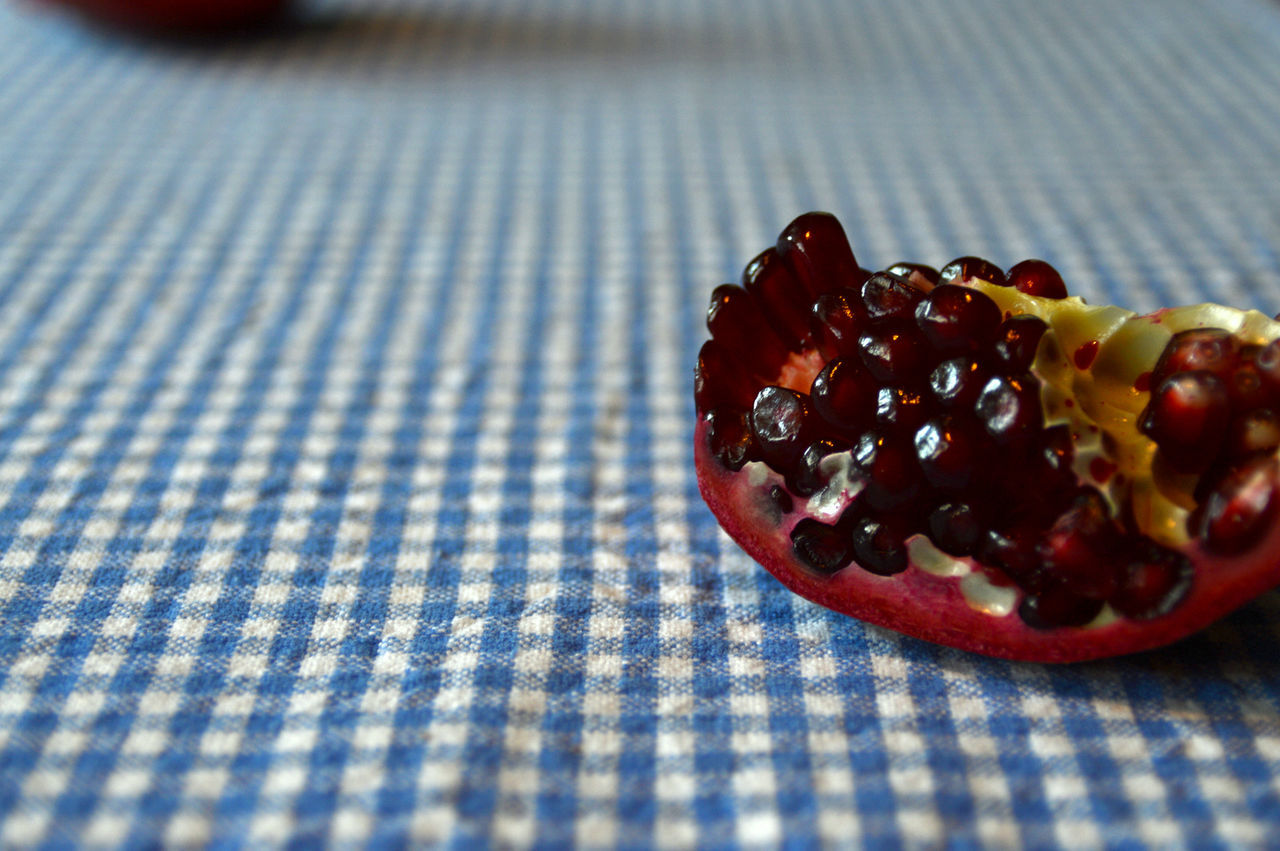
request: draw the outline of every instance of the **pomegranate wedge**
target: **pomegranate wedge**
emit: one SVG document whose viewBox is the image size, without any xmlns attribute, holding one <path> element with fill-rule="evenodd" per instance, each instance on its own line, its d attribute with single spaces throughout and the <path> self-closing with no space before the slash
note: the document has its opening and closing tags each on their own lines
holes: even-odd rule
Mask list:
<svg viewBox="0 0 1280 851">
<path fill-rule="evenodd" d="M 1081 661 L 1158 647 L 1197 631 L 1280 582 L 1280 324 L 1256 312 L 1211 305 L 1166 309 L 1147 316 L 1070 297 L 1060 275 L 1044 261 L 1026 260 L 1005 271 L 979 258 L 961 257 L 940 269 L 904 262 L 875 273 L 858 266 L 839 223 L 827 213 L 809 213 L 792 222 L 772 247 L 747 264 L 741 284 L 716 287 L 707 316 L 711 338 L 700 351 L 695 374 L 695 458 L 701 494 L 727 533 L 789 589 L 831 609 L 926 640 L 993 656 L 1045 662 Z"/>
</svg>

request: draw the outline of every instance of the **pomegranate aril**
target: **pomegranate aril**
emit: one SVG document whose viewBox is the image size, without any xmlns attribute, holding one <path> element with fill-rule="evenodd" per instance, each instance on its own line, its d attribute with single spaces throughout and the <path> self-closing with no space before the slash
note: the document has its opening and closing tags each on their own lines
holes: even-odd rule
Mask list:
<svg viewBox="0 0 1280 851">
<path fill-rule="evenodd" d="M 1252 461 L 1229 473 L 1216 483 L 1188 520 L 1188 532 L 1202 539 L 1208 551 L 1224 555 L 1239 554 L 1252 548 L 1273 525 L 1277 511 L 1276 487 L 1280 472 L 1280 460 L 1272 455 Z"/>
<path fill-rule="evenodd" d="M 975 413 L 987 432 L 998 444 L 1007 445 L 1022 441 L 1040 429 L 1043 418 L 1037 383 L 1030 377 L 1013 378 L 998 376 L 990 379 L 982 389 L 974 406 Z"/>
<path fill-rule="evenodd" d="M 1255 355 L 1253 361 L 1263 381 L 1271 391 L 1280 397 L 1280 339 L 1271 342 L 1259 349 Z"/>
<path fill-rule="evenodd" d="M 1007 376 L 1020 375 L 1029 369 L 1035 357 L 1040 340 L 1047 329 L 1047 324 L 1039 318 L 1029 314 L 1019 314 L 1006 319 L 1001 325 L 994 348 L 994 364 L 1000 373 Z"/>
<path fill-rule="evenodd" d="M 1186 597 L 1190 590 L 1193 578 L 1192 565 L 1185 556 L 1147 541 L 1129 558 L 1120 576 L 1118 589 L 1108 602 L 1123 617 L 1136 620 L 1148 620 L 1169 613 Z"/>
<path fill-rule="evenodd" d="M 888 267 L 885 272 L 905 279 L 911 284 L 926 293 L 939 284 L 939 273 L 937 269 L 927 265 L 908 262 L 899 262 Z"/>
<path fill-rule="evenodd" d="M 845 232 L 835 217 L 828 213 L 816 212 L 796 217 L 777 239 L 776 250 L 793 274 L 808 290 L 813 298 L 843 287 L 858 287 L 865 278 L 851 251 Z"/>
<path fill-rule="evenodd" d="M 882 426 L 893 428 L 903 433 L 913 433 L 931 414 L 923 394 L 917 391 L 901 388 L 883 387 L 877 392 L 875 411 L 875 421 Z"/>
<path fill-rule="evenodd" d="M 806 395 L 783 387 L 769 386 L 762 389 L 755 398 L 749 421 L 750 427 L 763 459 L 774 470 L 785 474 L 789 471 L 813 436 L 810 406 Z"/>
<path fill-rule="evenodd" d="M 915 433 L 914 440 L 916 459 L 927 481 L 936 487 L 950 489 L 961 489 L 968 485 L 974 474 L 976 465 L 979 460 L 979 443 L 973 432 L 954 417 L 947 416 L 930 419 Z"/>
<path fill-rule="evenodd" d="M 980 563 L 996 568 L 1020 585 L 1024 585 L 1031 580 L 1041 562 L 1036 552 L 1037 531 L 1029 526 L 1017 525 L 1005 529 L 989 528 L 979 538 L 975 554 Z"/>
<path fill-rule="evenodd" d="M 1042 260 L 1031 259 L 1020 262 L 1008 270 L 1007 279 L 1009 285 L 1026 294 L 1051 299 L 1062 299 L 1068 296 L 1067 288 L 1061 276 L 1053 266 Z"/>
<path fill-rule="evenodd" d="M 794 552 L 803 563 L 817 571 L 827 573 L 834 572 L 849 564 L 853 557 L 853 548 L 848 530 L 839 525 L 833 526 L 822 523 L 812 518 L 804 518 L 797 523 L 790 535 Z"/>
<path fill-rule="evenodd" d="M 1122 547 L 1120 532 L 1111 520 L 1108 506 L 1100 494 L 1090 489 L 1077 496 L 1070 507 L 1054 523 L 1037 546 L 1037 553 L 1042 560 L 1042 570 L 1068 585 L 1073 594 L 1095 600 L 1105 600 L 1116 591 L 1118 566 L 1113 561 Z"/>
<path fill-rule="evenodd" d="M 794 510 L 794 502 L 792 496 L 782 486 L 774 485 L 770 488 L 769 495 L 770 499 L 777 508 L 781 514 L 787 514 Z"/>
<path fill-rule="evenodd" d="M 816 412 L 830 425 L 845 431 L 860 431 L 872 422 L 876 404 L 877 384 L 858 358 L 838 358 L 827 363 L 814 379 L 810 392 L 811 402 Z"/>
<path fill-rule="evenodd" d="M 1225 456 L 1231 460 L 1240 460 L 1261 452 L 1273 451 L 1280 446 L 1280 417 L 1272 409 L 1262 408 L 1249 411 L 1233 418 L 1228 428 L 1224 444 Z"/>
<path fill-rule="evenodd" d="M 936 507 L 930 514 L 927 523 L 928 536 L 937 548 L 953 556 L 967 556 L 973 554 L 983 534 L 983 522 L 971 505 L 961 502 L 944 502 Z"/>
<path fill-rule="evenodd" d="M 986 350 L 995 342 L 1002 317 L 1001 311 L 994 301 L 979 291 L 955 285 L 940 285 L 931 291 L 915 309 L 915 320 L 925 339 L 941 354 L 950 355 Z"/>
<path fill-rule="evenodd" d="M 880 382 L 891 384 L 909 384 L 918 381 L 930 366 L 928 345 L 920 338 L 917 328 L 903 322 L 886 323 L 861 335 L 858 341 L 859 354 L 868 371 Z"/>
<path fill-rule="evenodd" d="M 808 445 L 803 451 L 786 476 L 787 487 L 796 495 L 806 497 L 810 496 L 825 486 L 826 482 L 821 469 L 822 462 L 829 456 L 847 449 L 847 444 L 840 444 L 828 438 L 821 438 Z"/>
<path fill-rule="evenodd" d="M 754 258 L 744 269 L 743 286 L 758 302 L 762 314 L 786 346 L 797 352 L 803 351 L 811 342 L 810 311 L 812 300 L 806 287 L 797 281 L 777 255 L 772 247 Z"/>
<path fill-rule="evenodd" d="M 970 281 L 983 281 L 1007 287 L 1008 283 L 1004 273 L 999 267 L 981 258 L 969 256 L 955 259 L 942 268 L 939 275 L 939 284 L 964 284 Z"/>
<path fill-rule="evenodd" d="M 1067 586 L 1056 586 L 1025 598 L 1019 608 L 1019 615 L 1026 624 L 1035 629 L 1045 630 L 1063 627 L 1084 626 L 1096 618 L 1102 609 L 1103 601 L 1084 598 L 1074 594 Z"/>
<path fill-rule="evenodd" d="M 1177 373 L 1195 371 L 1207 371 L 1225 380 L 1238 361 L 1239 344 L 1229 332 L 1219 328 L 1197 328 L 1183 331 L 1173 335 L 1151 373 L 1150 383 L 1153 388 Z"/>
<path fill-rule="evenodd" d="M 834 292 L 824 293 L 813 304 L 811 325 L 814 341 L 822 356 L 827 360 L 843 355 L 854 354 L 857 350 L 857 339 L 867 325 L 866 315 L 857 292 L 848 288 Z"/>
<path fill-rule="evenodd" d="M 988 370 L 972 358 L 961 357 L 945 360 L 933 370 L 929 377 L 929 386 L 933 397 L 943 408 L 968 409 L 972 407 L 990 377 Z"/>
<path fill-rule="evenodd" d="M 851 534 L 854 556 L 858 565 L 869 572 L 883 576 L 890 576 L 906 570 L 908 561 L 904 537 L 892 524 L 871 516 L 862 516 L 853 521 Z"/>
<path fill-rule="evenodd" d="M 1253 361 L 1253 352 L 1241 351 L 1241 360 L 1230 373 L 1226 379 L 1226 385 L 1232 408 L 1236 411 L 1246 411 L 1275 404 L 1278 396 L 1263 378 L 1261 372 Z"/>
<path fill-rule="evenodd" d="M 924 293 L 912 285 L 906 278 L 882 272 L 873 275 L 862 284 L 861 291 L 862 302 L 869 318 L 874 321 L 893 318 L 906 320 L 911 318 L 918 304 L 924 297 Z"/>
<path fill-rule="evenodd" d="M 901 507 L 912 501 L 920 491 L 922 477 L 909 440 L 895 433 L 883 434 L 868 431 L 861 436 L 853 450 L 853 462 L 865 479 L 865 486 L 857 498 L 873 510 L 886 511 Z"/>
<path fill-rule="evenodd" d="M 706 321 L 711 337 L 743 361 L 755 374 L 768 375 L 776 372 L 778 366 L 787 356 L 786 347 L 764 318 L 755 299 L 741 287 L 725 283 L 713 290 Z"/>
<path fill-rule="evenodd" d="M 1179 372 L 1163 380 L 1154 388 L 1149 402 L 1139 418 L 1138 429 L 1156 443 L 1162 456 L 1173 469 L 1183 473 L 1201 472 L 1211 466 L 1226 433 L 1230 415 L 1228 392 L 1222 380 L 1209 371 Z"/>
<path fill-rule="evenodd" d="M 714 340 L 707 340 L 700 349 L 694 376 L 695 405 L 700 413 L 720 407 L 730 407 L 745 411 L 751 407 L 760 384 L 744 367 L 738 358 Z"/>
<path fill-rule="evenodd" d="M 739 411 L 726 408 L 711 410 L 706 418 L 708 424 L 706 432 L 708 445 L 712 453 L 722 465 L 731 470 L 738 470 L 757 453 L 755 443 L 748 424 L 746 415 Z"/>
</svg>

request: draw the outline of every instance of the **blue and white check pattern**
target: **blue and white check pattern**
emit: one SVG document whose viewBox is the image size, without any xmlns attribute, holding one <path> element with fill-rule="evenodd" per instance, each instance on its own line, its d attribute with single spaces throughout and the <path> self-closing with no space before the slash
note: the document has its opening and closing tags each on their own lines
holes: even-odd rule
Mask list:
<svg viewBox="0 0 1280 851">
<path fill-rule="evenodd" d="M 125 40 L 13 2 L 0 11 L 0 847 L 493 846 L 1262 847 L 1280 838 L 1280 598 L 1270 594 L 1193 640 L 1141 657 L 1059 668 L 1003 663 L 918 643 L 829 613 L 790 595 L 724 538 L 699 498 L 691 470 L 691 372 L 706 298 L 799 211 L 836 211 L 867 265 L 977 253 L 1007 265 L 1029 255 L 1054 261 L 1080 294 L 1137 308 L 1207 299 L 1280 310 L 1280 5 L 1265 0 L 878 2 L 450 0 L 374 3 L 316 5 L 301 32 L 213 46 Z"/>
</svg>

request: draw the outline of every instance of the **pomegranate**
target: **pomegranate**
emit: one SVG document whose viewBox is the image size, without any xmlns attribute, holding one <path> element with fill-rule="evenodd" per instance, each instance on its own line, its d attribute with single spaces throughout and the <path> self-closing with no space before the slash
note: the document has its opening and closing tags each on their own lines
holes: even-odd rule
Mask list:
<svg viewBox="0 0 1280 851">
<path fill-rule="evenodd" d="M 287 0 L 40 0 L 46 3 L 65 6 L 79 11 L 94 19 L 124 28 L 156 33 L 181 31 L 190 33 L 211 32 L 259 26 L 279 18 L 291 3 Z"/>
<path fill-rule="evenodd" d="M 1059 273 L 1042 260 L 1021 261 L 1006 272 L 981 258 L 963 257 L 940 269 L 900 262 L 876 273 L 858 266 L 839 222 L 827 213 L 807 213 L 788 226 L 775 245 L 747 264 L 742 284 L 717 287 L 709 314 L 710 340 L 702 347 L 695 372 L 695 459 L 701 493 L 727 533 L 789 589 L 824 606 L 915 637 L 993 656 L 1032 661 L 1068 662 L 1125 654 L 1164 645 L 1200 629 L 1280 582 L 1280 324 L 1258 313 L 1211 305 L 1166 309 L 1144 316 L 1071 297 Z"/>
</svg>

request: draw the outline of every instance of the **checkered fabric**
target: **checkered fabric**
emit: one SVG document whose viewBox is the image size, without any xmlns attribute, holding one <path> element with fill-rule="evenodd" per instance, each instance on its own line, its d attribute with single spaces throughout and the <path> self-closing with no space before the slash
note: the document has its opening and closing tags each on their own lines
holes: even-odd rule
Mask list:
<svg viewBox="0 0 1280 851">
<path fill-rule="evenodd" d="M 305 24 L 289 31 L 211 44 L 133 40 L 23 2 L 0 7 L 0 847 L 477 847 L 1275 847 L 1280 835 L 1280 596 L 1267 595 L 1203 634 L 1162 652 L 1069 668 L 1005 663 L 931 646 L 836 615 L 792 596 L 730 543 L 700 500 L 693 474 L 691 376 L 707 295 L 805 209 L 837 212 L 866 265 L 980 254 L 1004 266 L 1031 255 L 1055 262 L 1078 294 L 1142 309 L 1209 299 L 1276 312 L 1280 296 L 1280 5 L 1270 0 L 1026 0 L 428 0 L 394 3 L 353 0 L 304 7 Z"/>
</svg>

